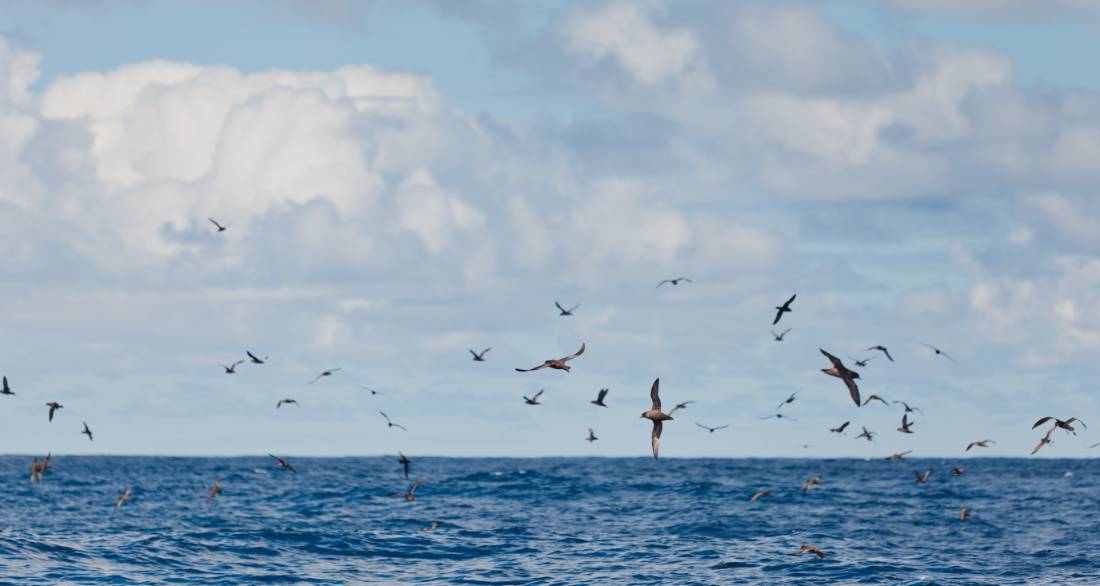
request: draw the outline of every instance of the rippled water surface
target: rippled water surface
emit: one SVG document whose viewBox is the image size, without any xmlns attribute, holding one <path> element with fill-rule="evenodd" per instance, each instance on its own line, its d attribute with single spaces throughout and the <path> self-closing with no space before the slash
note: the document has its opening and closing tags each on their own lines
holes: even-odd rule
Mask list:
<svg viewBox="0 0 1100 586">
<path fill-rule="evenodd" d="M 433 582 L 495 584 L 662 583 L 936 583 L 1100 583 L 1100 465 L 1091 460 L 912 460 L 905 462 L 838 460 L 667 460 L 656 463 L 647 459 L 414 459 L 412 476 L 425 478 L 412 503 L 388 493 L 406 490 L 397 458 L 290 459 L 298 474 L 277 469 L 270 458 L 59 457 L 42 482 L 29 483 L 30 457 L 1 456 L 0 569 L 6 581 L 22 584 L 89 583 L 302 583 L 325 584 Z M 809 543 L 827 551 L 828 558 L 787 554 Z M 221 478 L 224 494 L 208 504 L 205 499 L 215 478 Z M 803 496 L 801 486 L 811 475 L 822 475 L 822 484 Z M 935 468 L 927 486 L 916 485 L 913 471 Z M 133 498 L 116 511 L 113 504 L 127 486 L 133 486 Z M 748 503 L 756 488 L 769 488 L 774 496 Z M 964 504 L 975 512 L 964 524 L 958 516 Z M 948 474 L 953 464 L 966 467 L 963 477 Z"/>
</svg>

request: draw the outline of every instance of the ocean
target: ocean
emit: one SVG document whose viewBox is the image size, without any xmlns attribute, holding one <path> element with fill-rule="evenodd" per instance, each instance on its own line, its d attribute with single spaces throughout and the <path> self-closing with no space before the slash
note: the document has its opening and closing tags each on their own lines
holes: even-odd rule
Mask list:
<svg viewBox="0 0 1100 586">
<path fill-rule="evenodd" d="M 373 583 L 538 584 L 1099 584 L 1100 576 L 1100 466 L 1095 460 L 1011 459 L 912 459 L 905 461 L 754 459 L 547 458 L 543 459 L 412 458 L 411 479 L 424 478 L 411 503 L 402 497 L 408 487 L 396 457 L 287 458 L 298 473 L 277 468 L 269 457 L 216 458 L 57 456 L 41 482 L 29 482 L 32 456 L 0 456 L 0 582 L 15 584 L 368 584 Z M 827 556 L 791 555 L 803 545 L 816 545 Z M 224 493 L 207 503 L 210 487 L 220 478 Z M 914 472 L 934 469 L 926 485 L 917 485 Z M 822 482 L 803 495 L 803 482 L 816 474 Z M 130 486 L 132 498 L 116 510 L 115 501 Z M 750 504 L 751 495 L 762 487 L 773 494 Z M 964 505 L 973 511 L 964 523 L 958 516 Z M 960 477 L 949 474 L 953 465 L 966 468 Z"/>
</svg>

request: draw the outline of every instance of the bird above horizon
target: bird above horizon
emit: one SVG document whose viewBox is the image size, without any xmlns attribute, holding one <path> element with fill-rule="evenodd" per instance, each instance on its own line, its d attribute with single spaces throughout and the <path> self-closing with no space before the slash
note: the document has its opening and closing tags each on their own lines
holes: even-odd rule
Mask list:
<svg viewBox="0 0 1100 586">
<path fill-rule="evenodd" d="M 257 364 L 265 364 L 268 358 L 266 355 L 263 359 L 261 359 L 249 351 L 246 351 L 246 354 L 249 358 L 252 363 Z"/>
<path fill-rule="evenodd" d="M 410 468 L 411 460 L 401 452 L 399 450 L 399 463 L 403 466 L 404 477 L 408 481 Z"/>
<path fill-rule="evenodd" d="M 793 393 L 787 398 L 780 403 L 776 408 L 776 411 L 780 410 L 784 405 L 792 403 L 795 401 L 798 394 L 802 389 Z"/>
<path fill-rule="evenodd" d="M 485 362 L 485 357 L 484 359 L 485 354 L 491 350 L 491 346 L 490 348 L 486 348 L 479 353 L 476 352 L 471 349 L 468 350 L 473 356 L 473 361 L 478 362 Z"/>
<path fill-rule="evenodd" d="M 770 419 L 774 418 L 778 420 L 779 419 L 786 419 L 791 421 L 796 422 L 797 420 L 788 416 L 786 416 L 781 413 L 775 413 L 759 418 L 762 420 Z"/>
<path fill-rule="evenodd" d="M 822 349 L 818 349 L 822 354 L 829 359 L 833 366 L 828 369 L 821 369 L 822 373 L 842 379 L 849 390 L 850 396 L 857 407 L 861 406 L 859 389 L 854 379 L 860 378 L 859 373 L 848 369 L 839 358 Z"/>
<path fill-rule="evenodd" d="M 954 363 L 958 362 L 952 357 L 938 348 L 934 346 L 922 342 L 921 344 L 929 349 L 933 350 L 934 354 L 938 356 L 942 356 L 947 359 Z"/>
<path fill-rule="evenodd" d="M 0 388 L 0 394 L 5 395 L 15 395 L 10 386 L 9 385 L 8 380 L 5 375 L 2 380 L 2 388 Z"/>
<path fill-rule="evenodd" d="M 82 422 L 84 430 L 80 433 L 86 435 L 87 435 L 89 439 L 89 441 L 93 441 L 93 434 L 86 422 Z"/>
<path fill-rule="evenodd" d="M 1075 429 L 1072 425 L 1073 422 L 1078 422 L 1087 430 L 1087 426 L 1084 422 L 1076 417 L 1071 417 L 1066 420 L 1061 420 L 1051 416 L 1047 416 L 1040 419 L 1033 424 L 1032 429 L 1034 429 L 1047 422 L 1053 420 L 1055 428 L 1060 428 L 1075 435 L 1076 435 Z"/>
<path fill-rule="evenodd" d="M 313 384 L 319 380 L 324 377 L 330 377 L 336 372 L 340 371 L 342 369 L 339 367 L 323 371 L 307 384 Z"/>
<path fill-rule="evenodd" d="M 579 308 L 579 302 L 570 309 L 566 309 L 555 300 L 555 306 L 559 309 L 560 313 L 559 316 L 572 316 L 574 311 Z"/>
<path fill-rule="evenodd" d="M 226 374 L 235 374 L 237 367 L 245 362 L 244 360 L 239 360 L 228 365 L 220 365 L 224 369 Z"/>
<path fill-rule="evenodd" d="M 291 466 L 289 462 L 279 457 L 269 453 L 269 456 L 275 459 L 277 466 L 281 468 L 286 469 L 296 474 L 296 470 Z"/>
<path fill-rule="evenodd" d="M 1039 442 L 1031 452 L 1030 455 L 1034 455 L 1045 445 L 1053 443 L 1053 440 L 1051 440 L 1051 436 L 1058 426 L 1052 426 L 1045 434 L 1040 440 Z"/>
<path fill-rule="evenodd" d="M 693 283 L 692 279 L 685 277 L 678 277 L 678 278 L 662 280 L 656 287 L 657 289 L 661 286 L 666 283 L 670 283 L 674 286 L 678 285 L 681 281 L 689 283 Z"/>
<path fill-rule="evenodd" d="M 291 398 L 282 399 L 277 402 L 276 408 L 279 409 L 284 404 L 293 404 L 300 407 L 300 404 L 296 400 Z"/>
<path fill-rule="evenodd" d="M 903 452 L 895 453 L 884 459 L 894 461 L 904 461 L 907 455 L 912 452 L 912 450 L 908 450 Z"/>
<path fill-rule="evenodd" d="M 829 432 L 835 433 L 842 434 L 850 423 L 850 421 L 846 421 L 842 423 L 842 424 L 835 428 L 831 428 Z"/>
<path fill-rule="evenodd" d="M 588 428 L 588 435 L 585 439 L 590 443 L 598 440 L 599 438 L 595 435 L 593 430 L 590 428 Z"/>
<path fill-rule="evenodd" d="M 659 377 L 653 383 L 650 390 L 651 408 L 641 414 L 641 418 L 645 418 L 651 420 L 652 424 L 651 441 L 652 452 L 655 460 L 659 460 L 659 442 L 663 429 L 663 422 L 669 420 L 673 419 L 670 414 L 666 414 L 661 411 L 661 400 L 659 396 Z"/>
<path fill-rule="evenodd" d="M 872 401 L 876 400 L 882 403 L 887 406 L 890 404 L 880 396 L 876 394 L 872 394 L 865 399 L 861 406 L 866 406 Z"/>
<path fill-rule="evenodd" d="M 530 398 L 524 395 L 523 397 L 525 404 L 530 405 L 540 405 L 538 399 L 543 393 L 545 389 L 541 389 Z"/>
<path fill-rule="evenodd" d="M 789 307 L 798 295 L 794 294 L 784 303 L 780 306 L 776 306 L 775 308 L 777 311 L 776 315 L 773 321 L 773 326 L 777 324 L 785 313 L 794 311 Z"/>
<path fill-rule="evenodd" d="M 212 218 L 207 217 L 209 218 L 208 219 L 217 229 L 218 234 L 227 230 L 227 226 L 222 225 Z"/>
<path fill-rule="evenodd" d="M 873 436 L 876 435 L 876 432 L 869 431 L 866 427 L 862 427 L 862 433 L 856 436 L 856 439 L 865 438 L 869 441 L 873 441 Z"/>
<path fill-rule="evenodd" d="M 908 421 L 907 414 L 903 414 L 901 426 L 896 430 L 903 433 L 909 434 L 914 433 L 910 430 L 913 423 Z"/>
<path fill-rule="evenodd" d="M 53 402 L 46 403 L 46 406 L 50 407 L 49 412 L 49 420 L 51 423 L 54 416 L 55 412 L 59 409 L 63 408 L 63 405 L 55 401 L 51 401 Z"/>
<path fill-rule="evenodd" d="M 915 407 L 911 407 L 904 401 L 896 400 L 891 402 L 891 404 L 902 404 L 905 410 L 905 413 L 918 412 L 923 415 L 923 411 L 919 408 Z"/>
<path fill-rule="evenodd" d="M 668 415 L 671 415 L 677 411 L 686 409 L 689 404 L 697 402 L 693 400 L 688 400 L 690 401 L 685 401 L 681 403 L 676 404 L 668 413 Z"/>
<path fill-rule="evenodd" d="M 408 430 L 405 427 L 399 424 L 393 423 L 388 416 L 388 415 L 381 411 L 378 412 L 385 418 L 389 429 L 390 428 L 396 427 L 406 431 Z"/>
<path fill-rule="evenodd" d="M 995 444 L 996 442 L 990 439 L 982 439 L 984 440 L 974 441 L 969 443 L 964 451 L 968 451 L 974 447 L 987 448 L 991 443 Z"/>
<path fill-rule="evenodd" d="M 697 426 L 706 430 L 711 433 L 714 433 L 715 431 L 727 428 L 731 424 L 727 424 L 716 427 L 707 426 L 698 422 L 695 422 Z"/>
<path fill-rule="evenodd" d="M 875 358 L 875 356 L 868 357 L 863 359 L 856 359 L 850 356 L 849 357 L 857 367 L 863 368 L 867 367 L 869 362 Z"/>
<path fill-rule="evenodd" d="M 592 404 L 603 407 L 607 407 L 607 405 L 603 402 L 610 389 L 602 388 L 598 391 L 598 395 L 596 399 L 589 402 Z"/>
<path fill-rule="evenodd" d="M 570 372 L 571 368 L 567 362 L 580 356 L 586 351 L 586 344 L 582 342 L 580 349 L 574 354 L 557 359 L 551 359 L 545 360 L 542 364 L 532 368 L 527 369 L 515 368 L 516 372 L 531 372 L 544 368 L 548 368 Z"/>
<path fill-rule="evenodd" d="M 870 347 L 865 350 L 868 351 L 878 351 L 883 353 L 887 357 L 890 362 L 894 362 L 894 360 L 885 346 L 879 345 Z"/>
<path fill-rule="evenodd" d="M 382 394 L 381 392 L 371 388 L 363 385 L 359 385 L 359 387 L 370 392 L 372 396 L 374 395 L 378 395 Z"/>
<path fill-rule="evenodd" d="M 775 342 L 783 342 L 785 335 L 791 331 L 791 328 L 788 328 L 782 332 L 777 334 L 774 330 L 769 330 L 773 337 Z"/>
</svg>

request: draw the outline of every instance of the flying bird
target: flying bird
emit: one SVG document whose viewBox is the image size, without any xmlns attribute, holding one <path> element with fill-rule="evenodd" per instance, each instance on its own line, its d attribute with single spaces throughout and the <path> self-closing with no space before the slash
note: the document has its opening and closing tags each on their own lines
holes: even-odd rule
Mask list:
<svg viewBox="0 0 1100 586">
<path fill-rule="evenodd" d="M 875 432 L 869 431 L 866 427 L 862 427 L 862 433 L 855 437 L 857 438 L 855 439 L 866 438 L 869 442 L 873 440 L 873 436 L 877 433 Z"/>
<path fill-rule="evenodd" d="M 483 350 L 479 353 L 476 352 L 471 349 L 468 350 L 473 356 L 473 361 L 478 362 L 485 362 L 485 357 L 484 359 L 485 354 L 491 350 L 491 347 Z"/>
<path fill-rule="evenodd" d="M 560 310 L 560 316 L 572 316 L 574 311 L 579 308 L 579 303 L 575 305 L 571 308 L 567 310 L 560 305 L 556 300 L 555 303 L 556 307 Z"/>
<path fill-rule="evenodd" d="M 932 468 L 928 468 L 922 472 L 918 472 L 914 471 L 916 479 L 916 483 L 920 485 L 926 484 L 933 470 Z"/>
<path fill-rule="evenodd" d="M 799 390 L 792 394 L 778 405 L 776 408 L 777 411 L 787 404 L 793 403 L 795 401 L 797 394 L 801 391 Z"/>
<path fill-rule="evenodd" d="M 528 369 L 515 368 L 516 372 L 529 372 L 539 370 L 543 368 L 550 368 L 558 370 L 562 370 L 569 372 L 571 368 L 567 362 L 576 358 L 583 354 L 587 346 L 583 342 L 581 348 L 574 354 L 557 359 L 549 359 L 544 361 L 541 365 Z"/>
<path fill-rule="evenodd" d="M 693 400 L 689 400 L 681 403 L 676 404 L 667 414 L 671 415 L 676 412 L 676 411 L 686 409 L 689 404 L 697 402 Z"/>
<path fill-rule="evenodd" d="M 586 441 L 590 442 L 590 443 L 598 440 L 599 438 L 596 436 L 591 428 L 588 428 L 588 437 L 587 435 Z"/>
<path fill-rule="evenodd" d="M 208 495 L 207 502 L 209 502 L 214 499 L 217 495 L 222 494 L 223 490 L 221 487 L 221 479 L 216 479 L 216 480 Z"/>
<path fill-rule="evenodd" d="M 275 459 L 278 467 L 286 469 L 296 474 L 296 470 L 285 460 L 270 453 L 269 456 Z"/>
<path fill-rule="evenodd" d="M 781 413 L 775 413 L 770 415 L 762 417 L 759 419 L 764 420 L 773 418 L 778 419 L 787 419 L 791 421 L 797 421 L 796 419 L 786 416 Z"/>
<path fill-rule="evenodd" d="M 409 488 L 404 495 L 404 499 L 408 502 L 416 501 L 415 500 L 414 492 L 423 481 L 422 477 L 411 484 Z"/>
<path fill-rule="evenodd" d="M 953 467 L 951 470 L 951 474 L 954 476 L 960 476 L 964 474 L 965 474 L 965 469 L 964 469 L 960 467 Z"/>
<path fill-rule="evenodd" d="M 856 359 L 850 356 L 849 357 L 857 367 L 863 368 L 867 367 L 869 362 L 875 358 L 874 356 L 869 357 L 862 359 Z"/>
<path fill-rule="evenodd" d="M 974 441 L 969 443 L 964 451 L 969 451 L 971 448 L 976 447 L 986 448 L 989 447 L 989 444 L 995 444 L 996 442 L 990 439 L 982 439 L 984 440 Z"/>
<path fill-rule="evenodd" d="M 1052 441 L 1050 438 L 1053 433 L 1057 428 L 1056 426 L 1050 428 L 1032 451 L 1031 455 L 1035 454 L 1045 445 L 1052 443 Z"/>
<path fill-rule="evenodd" d="M 952 362 L 958 362 L 949 355 L 938 348 L 934 346 L 924 343 L 920 343 L 924 346 L 932 350 L 935 355 L 942 356 Z"/>
<path fill-rule="evenodd" d="M 128 487 L 125 491 L 117 500 L 115 504 L 115 509 L 119 508 L 126 502 L 131 498 L 132 491 L 132 487 Z"/>
<path fill-rule="evenodd" d="M 9 385 L 8 380 L 5 375 L 2 380 L 2 388 L 0 388 L 0 394 L 5 395 L 14 395 L 14 393 Z"/>
<path fill-rule="evenodd" d="M 363 389 L 368 391 L 373 395 L 377 395 L 382 394 L 381 392 L 363 385 L 358 385 Z"/>
<path fill-rule="evenodd" d="M 903 414 L 901 426 L 896 430 L 900 432 L 909 434 L 914 433 L 910 430 L 913 423 L 908 421 L 907 414 Z"/>
<path fill-rule="evenodd" d="M 246 353 L 252 363 L 257 364 L 263 364 L 267 361 L 268 357 L 266 355 L 262 360 L 255 355 L 249 351 L 246 351 Z"/>
<path fill-rule="evenodd" d="M 919 408 L 910 406 L 904 401 L 897 400 L 890 403 L 893 404 L 900 404 L 904 405 L 905 413 L 920 412 L 923 416 L 923 411 Z"/>
<path fill-rule="evenodd" d="M 540 404 L 538 400 L 543 393 L 545 389 L 541 389 L 533 395 L 533 397 L 528 398 L 527 396 L 523 396 L 524 401 L 528 405 L 538 405 Z"/>
<path fill-rule="evenodd" d="M 850 421 L 846 421 L 835 428 L 830 428 L 830 432 L 842 434 L 846 428 L 850 423 Z"/>
<path fill-rule="evenodd" d="M 862 404 L 862 406 L 866 406 L 868 404 L 872 401 L 876 400 L 888 406 L 890 405 L 880 396 L 876 394 L 873 394 L 866 398 L 866 399 Z"/>
<path fill-rule="evenodd" d="M 399 450 L 399 462 L 403 468 L 404 476 L 405 480 L 408 480 L 411 460 L 401 452 Z"/>
<path fill-rule="evenodd" d="M 782 342 L 785 336 L 791 329 L 790 327 L 782 332 L 777 334 L 774 330 L 769 330 L 773 337 L 775 342 Z"/>
<path fill-rule="evenodd" d="M 239 360 L 234 362 L 230 365 L 226 366 L 227 365 L 220 365 L 224 369 L 226 374 L 236 374 L 236 368 L 240 365 L 244 363 L 244 360 Z"/>
<path fill-rule="evenodd" d="M 767 490 L 761 489 L 755 492 L 750 499 L 750 503 L 755 502 L 761 498 L 767 496 L 771 496 L 771 492 Z"/>
<path fill-rule="evenodd" d="M 904 461 L 907 455 L 913 451 L 911 450 L 893 454 L 885 459 L 887 460 L 896 461 Z"/>
<path fill-rule="evenodd" d="M 408 429 L 401 425 L 392 422 L 388 416 L 384 412 L 380 411 L 379 412 L 385 419 L 389 428 L 397 427 L 405 431 Z"/>
<path fill-rule="evenodd" d="M 604 407 L 608 406 L 603 402 L 610 389 L 605 388 L 601 388 L 598 392 L 597 400 L 590 401 L 590 403 L 599 406 Z"/>
<path fill-rule="evenodd" d="M 776 325 L 780 320 L 784 313 L 790 312 L 794 311 L 790 307 L 791 303 L 795 300 L 797 294 L 793 294 L 784 304 L 780 306 L 776 306 L 775 308 L 777 312 L 772 325 Z"/>
<path fill-rule="evenodd" d="M 729 424 L 722 425 L 717 427 L 712 427 L 704 425 L 696 421 L 696 425 L 701 428 L 705 429 L 711 433 L 729 427 Z"/>
<path fill-rule="evenodd" d="M 1047 422 L 1053 420 L 1055 428 L 1060 428 L 1075 435 L 1076 435 L 1075 429 L 1071 423 L 1078 422 L 1087 430 L 1087 426 L 1083 421 L 1075 417 L 1071 417 L 1066 420 L 1062 420 L 1048 416 L 1040 419 L 1032 426 L 1032 430 Z"/>
<path fill-rule="evenodd" d="M 805 481 L 802 491 L 803 495 L 807 493 L 815 486 L 821 483 L 821 476 L 816 475 Z"/>
<path fill-rule="evenodd" d="M 810 545 L 802 545 L 797 555 L 800 554 L 812 554 L 816 555 L 821 559 L 825 559 L 827 554 L 822 550 L 814 546 Z"/>
<path fill-rule="evenodd" d="M 50 407 L 49 414 L 49 420 L 51 423 L 54 416 L 55 412 L 59 409 L 63 408 L 63 405 L 55 401 L 47 403 L 46 402 L 46 406 Z"/>
<path fill-rule="evenodd" d="M 212 218 L 207 217 L 209 218 L 208 219 L 216 228 L 218 233 L 220 233 L 226 231 L 227 227 L 220 224 L 215 220 Z"/>
<path fill-rule="evenodd" d="M 84 428 L 81 434 L 87 435 L 89 439 L 89 441 L 93 441 L 93 434 L 86 423 L 87 422 L 82 422 Z"/>
<path fill-rule="evenodd" d="M 326 370 L 321 373 L 307 384 L 313 384 L 319 380 L 324 377 L 330 377 L 336 372 L 340 371 L 342 369 L 339 367 L 327 370 Z"/>
<path fill-rule="evenodd" d="M 666 414 L 661 411 L 661 401 L 659 395 L 659 378 L 657 378 L 652 385 L 650 395 L 652 404 L 650 409 L 642 413 L 641 417 L 652 421 L 651 445 L 655 460 L 659 460 L 659 441 L 663 428 L 663 421 L 669 420 L 673 419 L 670 414 Z"/>
<path fill-rule="evenodd" d="M 666 283 L 670 283 L 674 286 L 678 285 L 681 281 L 689 283 L 693 283 L 693 281 L 686 277 L 678 277 L 678 278 L 662 280 L 656 287 L 657 289 L 661 286 Z"/>
<path fill-rule="evenodd" d="M 860 394 L 855 379 L 860 378 L 858 373 L 850 370 L 844 365 L 840 359 L 822 349 L 819 349 L 821 353 L 829 359 L 833 366 L 828 369 L 822 369 L 823 373 L 842 379 L 849 390 L 850 396 L 858 408 L 861 405 L 860 400 Z"/>
<path fill-rule="evenodd" d="M 894 360 L 890 354 L 887 348 L 881 345 L 878 345 L 867 348 L 866 351 L 879 351 L 883 353 L 887 357 L 889 361 L 894 362 Z"/>
<path fill-rule="evenodd" d="M 300 407 L 300 404 L 296 400 L 291 398 L 282 399 L 277 402 L 276 408 L 279 409 L 284 404 L 293 404 Z"/>
</svg>

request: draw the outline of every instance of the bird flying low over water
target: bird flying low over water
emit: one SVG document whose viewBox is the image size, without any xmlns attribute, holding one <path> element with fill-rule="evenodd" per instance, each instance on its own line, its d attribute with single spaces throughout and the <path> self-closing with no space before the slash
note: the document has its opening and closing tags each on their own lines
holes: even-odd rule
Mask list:
<svg viewBox="0 0 1100 586">
<path fill-rule="evenodd" d="M 804 554 L 810 554 L 817 555 L 820 559 L 824 559 L 828 556 L 824 551 L 814 546 L 810 545 L 802 545 L 798 553 L 793 555 Z"/>
<path fill-rule="evenodd" d="M 1076 417 L 1071 417 L 1066 420 L 1062 420 L 1048 416 L 1040 419 L 1033 424 L 1032 429 L 1034 429 L 1053 419 L 1055 428 L 1060 428 L 1075 435 L 1076 435 L 1075 429 L 1071 423 L 1078 422 L 1087 430 L 1087 426 L 1084 422 Z"/>
<path fill-rule="evenodd" d="M 543 393 L 545 389 L 541 389 L 531 397 L 523 396 L 524 401 L 528 405 L 540 405 L 538 399 Z"/>
<path fill-rule="evenodd" d="M 222 494 L 223 491 L 221 487 L 221 479 L 216 479 L 216 480 L 208 495 L 207 502 L 209 502 L 214 499 L 217 495 Z"/>
<path fill-rule="evenodd" d="M 669 283 L 675 286 L 681 282 L 693 283 L 693 281 L 686 277 L 678 277 L 678 278 L 662 280 L 656 287 L 657 289 L 664 284 Z"/>
<path fill-rule="evenodd" d="M 567 310 L 560 305 L 556 300 L 554 305 L 560 310 L 560 316 L 572 316 L 574 311 L 579 308 L 579 303 L 575 305 L 571 308 Z"/>
<path fill-rule="evenodd" d="M 212 218 L 207 217 L 209 218 L 208 219 L 216 228 L 218 233 L 220 233 L 226 231 L 227 227 L 222 225 Z"/>
<path fill-rule="evenodd" d="M 750 503 L 755 502 L 761 498 L 767 496 L 771 496 L 771 492 L 767 490 L 760 489 L 753 494 L 750 499 Z"/>
<path fill-rule="evenodd" d="M 849 390 L 850 396 L 857 407 L 861 406 L 859 389 L 854 380 L 860 378 L 858 373 L 850 370 L 844 365 L 840 359 L 822 349 L 818 350 L 829 359 L 833 366 L 827 369 L 822 369 L 823 373 L 842 379 Z"/>
<path fill-rule="evenodd" d="M 821 476 L 816 475 L 806 480 L 803 486 L 802 493 L 805 494 L 809 492 L 813 487 L 821 483 Z"/>
<path fill-rule="evenodd" d="M 588 435 L 585 439 L 590 443 L 598 440 L 599 439 L 596 435 L 595 437 L 594 431 L 590 428 L 588 428 Z"/>
<path fill-rule="evenodd" d="M 896 430 L 900 432 L 909 434 L 914 433 L 910 430 L 913 423 L 907 420 L 907 414 L 903 414 L 901 426 Z"/>
<path fill-rule="evenodd" d="M 324 377 L 330 377 L 336 372 L 340 371 L 342 369 L 338 366 L 337 368 L 329 369 L 322 372 L 307 384 L 313 384 L 319 380 Z"/>
<path fill-rule="evenodd" d="M 951 474 L 954 476 L 960 476 L 964 474 L 965 474 L 965 470 L 963 468 L 959 467 L 953 467 L 951 470 Z"/>
<path fill-rule="evenodd" d="M 277 466 L 281 468 L 286 469 L 296 474 L 296 470 L 285 460 L 270 453 L 269 456 L 275 459 Z"/>
<path fill-rule="evenodd" d="M 694 399 L 680 403 L 676 404 L 667 414 L 671 415 L 676 412 L 676 411 L 686 409 L 688 405 L 694 403 Z"/>
<path fill-rule="evenodd" d="M 922 472 L 918 472 L 914 471 L 916 479 L 916 483 L 922 485 L 927 483 L 930 476 L 933 471 L 933 468 L 928 468 Z"/>
<path fill-rule="evenodd" d="M 381 392 L 363 385 L 359 385 L 359 387 L 370 392 L 372 396 L 373 395 L 377 395 L 382 394 Z"/>
<path fill-rule="evenodd" d="M 729 427 L 729 424 L 722 425 L 717 427 L 713 427 L 707 426 L 696 421 L 697 426 L 706 430 L 711 433 Z"/>
<path fill-rule="evenodd" d="M 846 421 L 835 428 L 831 428 L 829 432 L 835 433 L 842 434 L 850 423 L 850 421 Z"/>
<path fill-rule="evenodd" d="M 300 407 L 299 403 L 294 399 L 289 398 L 285 399 L 282 399 L 277 402 L 276 408 L 279 409 L 284 404 L 293 404 Z"/>
<path fill-rule="evenodd" d="M 405 479 L 408 480 L 411 461 L 409 458 L 399 451 L 399 463 L 402 465 Z"/>
<path fill-rule="evenodd" d="M 249 351 L 246 351 L 246 353 L 252 363 L 257 364 L 263 364 L 267 361 L 268 357 L 266 356 L 262 359 L 261 359 Z"/>
<path fill-rule="evenodd" d="M 889 407 L 889 403 L 882 398 L 882 397 L 876 394 L 872 394 L 863 401 L 862 406 L 865 406 L 871 402 L 876 400 Z"/>
<path fill-rule="evenodd" d="M 773 337 L 775 342 L 783 342 L 785 335 L 791 331 L 791 328 L 789 328 L 778 334 L 773 330 L 769 330 Z"/>
<path fill-rule="evenodd" d="M 119 508 L 126 502 L 131 498 L 132 492 L 132 487 L 128 487 L 125 491 L 117 500 L 115 504 L 115 509 Z"/>
<path fill-rule="evenodd" d="M 777 324 L 785 313 L 794 311 L 790 307 L 791 303 L 795 300 L 797 294 L 794 294 L 784 303 L 780 306 L 776 306 L 775 308 L 777 311 L 776 315 L 773 321 L 773 326 Z"/>
<path fill-rule="evenodd" d="M 245 362 L 244 360 L 239 360 L 234 362 L 229 365 L 220 365 L 224 369 L 226 374 L 235 374 L 237 367 Z"/>
<path fill-rule="evenodd" d="M 5 375 L 2 380 L 2 388 L 0 388 L 0 394 L 5 395 L 15 395 L 10 386 L 9 385 L 8 380 Z"/>
<path fill-rule="evenodd" d="M 587 346 L 583 342 L 581 348 L 574 354 L 557 359 L 549 359 L 544 361 L 541 365 L 528 369 L 514 368 L 518 372 L 529 372 L 539 370 L 543 368 L 550 368 L 558 370 L 562 370 L 569 372 L 571 368 L 567 362 L 576 358 L 583 354 Z"/>
<path fill-rule="evenodd" d="M 867 427 L 862 427 L 862 433 L 855 437 L 857 438 L 855 439 L 866 438 L 869 442 L 873 440 L 873 436 L 877 433 L 867 430 Z"/>
<path fill-rule="evenodd" d="M 670 414 L 666 414 L 661 411 L 661 400 L 659 396 L 659 378 L 656 378 L 650 389 L 651 408 L 641 414 L 641 417 L 652 421 L 651 446 L 655 460 L 659 460 L 659 440 L 662 434 L 664 421 L 673 419 Z"/>
<path fill-rule="evenodd" d="M 607 405 L 603 402 L 610 389 L 602 388 L 598 391 L 598 395 L 596 399 L 589 402 L 592 404 L 603 407 L 607 407 Z"/>
<path fill-rule="evenodd" d="M 797 392 L 793 393 L 787 398 L 779 404 L 776 408 L 777 411 L 787 404 L 793 403 L 796 399 L 797 395 L 800 391 L 795 391 Z"/>
<path fill-rule="evenodd" d="M 894 360 L 890 354 L 887 348 L 881 345 L 878 345 L 867 348 L 866 351 L 878 351 L 883 353 L 887 357 L 889 361 L 894 362 Z"/>
<path fill-rule="evenodd" d="M 485 362 L 485 357 L 484 359 L 485 354 L 491 350 L 491 346 L 490 348 L 486 348 L 479 353 L 476 352 L 471 349 L 468 350 L 473 356 L 473 361 L 478 362 Z"/>
<path fill-rule="evenodd" d="M 89 441 L 93 441 L 93 434 L 86 423 L 87 422 L 82 422 L 84 430 L 80 433 L 86 435 L 87 435 L 89 439 Z"/>
<path fill-rule="evenodd" d="M 942 356 L 952 362 L 958 362 L 949 355 L 938 348 L 934 346 L 924 343 L 920 343 L 924 346 L 932 350 L 933 350 L 934 354 L 938 356 Z"/>
<path fill-rule="evenodd" d="M 893 454 L 884 459 L 894 461 L 904 461 L 907 455 L 913 451 L 911 450 Z"/>
<path fill-rule="evenodd" d="M 1058 426 L 1055 426 L 1050 428 L 1040 440 L 1036 447 L 1032 450 L 1031 455 L 1035 454 L 1045 445 L 1052 443 L 1051 436 Z"/>
<path fill-rule="evenodd" d="M 990 439 L 982 439 L 984 440 L 974 441 L 969 443 L 964 451 L 968 451 L 974 447 L 980 447 L 985 448 L 989 447 L 989 444 L 996 444 L 996 442 Z"/>
<path fill-rule="evenodd" d="M 385 419 L 389 428 L 397 427 L 407 432 L 407 428 L 399 424 L 393 423 L 388 416 L 388 415 L 381 411 L 379 412 Z"/>
<path fill-rule="evenodd" d="M 51 423 L 54 416 L 55 412 L 59 409 L 63 408 L 63 405 L 55 401 L 47 403 L 46 402 L 46 406 L 50 407 L 48 419 Z"/>
<path fill-rule="evenodd" d="M 422 477 L 411 484 L 409 488 L 404 495 L 404 499 L 408 502 L 415 501 L 415 497 L 414 492 L 423 481 Z"/>
</svg>

